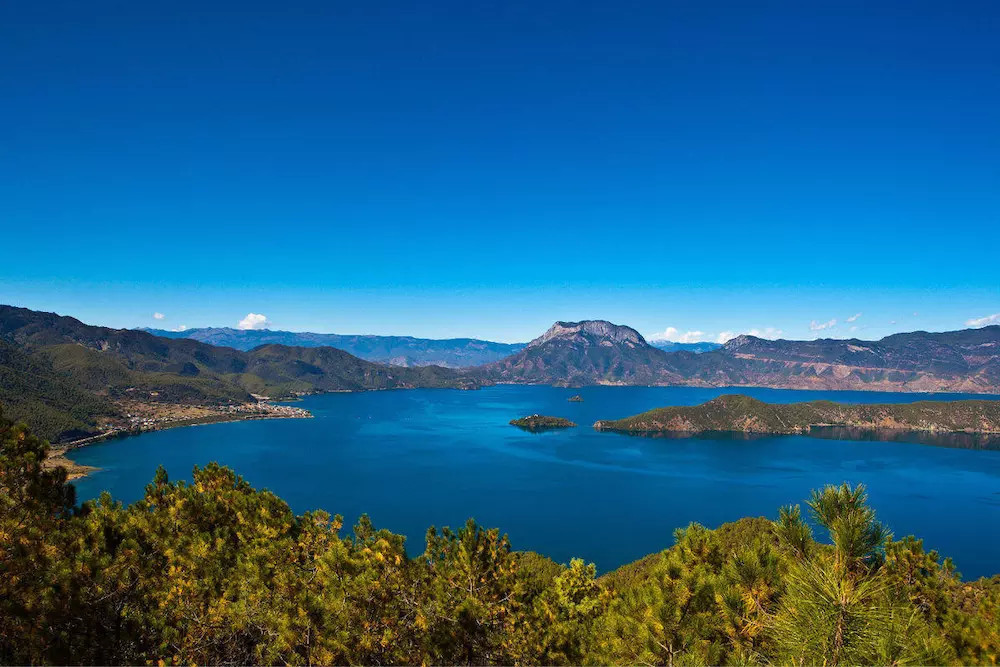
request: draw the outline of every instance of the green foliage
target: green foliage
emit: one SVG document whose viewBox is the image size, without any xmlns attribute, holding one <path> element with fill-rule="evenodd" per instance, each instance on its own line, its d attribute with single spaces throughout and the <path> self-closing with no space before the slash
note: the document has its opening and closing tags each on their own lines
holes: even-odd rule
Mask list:
<svg viewBox="0 0 1000 667">
<path fill-rule="evenodd" d="M 812 537 L 812 531 L 808 524 L 802 519 L 800 506 L 787 506 L 779 508 L 779 517 L 775 524 L 775 529 L 782 544 L 789 548 L 793 555 L 800 558 L 805 558 L 809 556 L 810 548 L 813 542 Z"/>
<path fill-rule="evenodd" d="M 429 530 L 423 554 L 408 558 L 403 537 L 375 527 L 363 516 L 349 535 L 341 535 L 342 519 L 319 511 L 297 515 L 272 492 L 256 490 L 232 471 L 214 464 L 194 471 L 191 483 L 171 482 L 160 469 L 139 501 L 126 507 L 107 495 L 78 507 L 62 470 L 42 467 L 48 445 L 22 426 L 0 419 L 0 663 L 111 664 L 651 664 L 996 664 L 1000 647 L 1000 578 L 963 583 L 952 566 L 912 537 L 894 542 L 869 508 L 863 487 L 830 487 L 814 493 L 808 504 L 815 520 L 829 532 L 833 544 L 815 543 L 798 508 L 783 508 L 775 522 L 751 517 L 711 530 L 695 523 L 675 533 L 675 545 L 598 579 L 594 566 L 574 558 L 566 567 L 536 554 L 513 552 L 506 536 L 470 521 L 458 530 Z"/>
<path fill-rule="evenodd" d="M 863 484 L 852 488 L 846 483 L 839 487 L 828 486 L 821 490 L 814 490 L 808 504 L 815 520 L 828 530 L 835 547 L 836 567 L 846 573 L 857 574 L 859 570 L 876 568 L 881 558 L 880 550 L 884 542 L 892 537 L 888 528 L 876 520 L 874 510 L 867 506 L 867 495 Z"/>
<path fill-rule="evenodd" d="M 565 418 L 561 417 L 545 416 L 536 414 L 511 420 L 509 424 L 531 432 L 571 427 L 575 427 L 577 424 Z"/>
</svg>

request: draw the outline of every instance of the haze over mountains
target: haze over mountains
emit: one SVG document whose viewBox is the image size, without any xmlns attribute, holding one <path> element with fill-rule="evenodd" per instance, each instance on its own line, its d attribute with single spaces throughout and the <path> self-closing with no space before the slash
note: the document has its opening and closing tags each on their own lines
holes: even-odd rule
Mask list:
<svg viewBox="0 0 1000 667">
<path fill-rule="evenodd" d="M 260 331 L 218 330 L 214 340 L 241 343 L 264 342 L 248 350 L 211 344 L 194 339 L 87 325 L 71 317 L 0 305 L 0 403 L 10 416 L 27 419 L 48 438 L 64 438 L 92 431 L 100 419 L 114 415 L 122 401 L 187 404 L 231 404 L 251 400 L 251 393 L 279 398 L 314 392 L 427 387 L 471 388 L 494 383 L 530 383 L 575 386 L 594 384 L 622 385 L 757 386 L 781 388 L 1000 393 L 1000 326 L 940 333 L 915 332 L 890 336 L 878 341 L 820 339 L 812 341 L 769 340 L 741 335 L 718 349 L 697 353 L 688 350 L 668 351 L 652 346 L 634 329 L 600 320 L 555 323 L 547 332 L 523 346 L 462 339 L 438 341 L 405 337 L 336 337 L 375 355 L 410 347 L 412 356 L 447 353 L 451 360 L 498 354 L 504 345 L 516 351 L 498 360 L 459 369 L 420 365 L 405 367 L 372 362 L 312 339 L 313 346 L 267 343 L 267 337 L 288 335 L 290 340 L 329 335 Z"/>
<path fill-rule="evenodd" d="M 406 367 L 436 365 L 455 368 L 480 365 L 501 359 L 522 349 L 523 343 L 502 343 L 466 338 L 444 339 L 425 339 L 406 336 L 350 335 L 282 331 L 265 329 L 248 330 L 225 327 L 190 328 L 179 332 L 145 328 L 141 330 L 166 338 L 184 338 L 247 351 L 264 344 L 277 344 L 302 347 L 334 347 L 366 360 Z"/>
<path fill-rule="evenodd" d="M 259 329 L 240 329 L 228 327 L 205 327 L 173 331 L 145 327 L 140 330 L 166 338 L 184 338 L 246 351 L 268 343 L 302 347 L 334 347 L 366 360 L 408 367 L 415 366 L 437 365 L 452 368 L 477 366 L 497 361 L 525 348 L 526 343 L 501 343 L 469 338 L 436 339 L 418 338 L 409 336 L 351 335 Z M 720 348 L 720 344 L 709 342 L 681 343 L 669 341 L 652 341 L 651 345 L 667 351 L 681 351 L 702 352 Z"/>
<path fill-rule="evenodd" d="M 650 340 L 649 343 L 654 347 L 668 352 L 685 351 L 696 353 L 708 352 L 723 347 L 718 343 L 707 341 L 693 342 L 687 343 L 662 340 Z"/>
<path fill-rule="evenodd" d="M 228 327 L 206 327 L 173 331 L 150 328 L 139 329 L 154 335 L 169 338 L 184 338 L 246 351 L 267 343 L 304 347 L 329 346 L 343 350 L 362 359 L 406 367 L 436 365 L 452 368 L 477 366 L 500 360 L 523 349 L 526 343 L 501 343 L 469 338 L 436 339 L 418 338 L 409 336 L 351 335 L 259 329 L 240 329 Z M 652 346 L 668 351 L 684 350 L 698 353 L 718 349 L 721 345 L 710 342 L 681 343 L 663 340 L 650 342 Z"/>
</svg>

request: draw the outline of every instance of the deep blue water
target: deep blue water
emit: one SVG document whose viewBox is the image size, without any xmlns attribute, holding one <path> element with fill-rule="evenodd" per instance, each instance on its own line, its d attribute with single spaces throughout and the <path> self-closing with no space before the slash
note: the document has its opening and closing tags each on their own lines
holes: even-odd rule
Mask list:
<svg viewBox="0 0 1000 667">
<path fill-rule="evenodd" d="M 316 419 L 238 422 L 167 430 L 86 447 L 73 453 L 75 461 L 103 469 L 77 483 L 80 499 L 93 498 L 106 488 L 127 503 L 140 497 L 159 463 L 175 478 L 190 478 L 191 468 L 214 460 L 233 468 L 255 486 L 271 488 L 298 512 L 319 508 L 344 515 L 348 526 L 364 511 L 380 526 L 408 536 L 409 551 L 419 553 L 427 526 L 460 525 L 468 516 L 509 533 L 514 548 L 535 550 L 562 562 L 579 555 L 605 571 L 671 545 L 673 529 L 695 520 L 711 527 L 746 515 L 776 516 L 778 505 L 802 502 L 813 488 L 844 481 L 868 484 L 872 504 L 897 535 L 917 534 L 928 546 L 953 557 L 966 579 L 1000 572 L 1000 451 L 941 447 L 907 443 L 836 440 L 789 436 L 743 440 L 728 438 L 657 439 L 596 432 L 589 426 L 596 420 L 619 418 L 664 405 L 696 404 L 732 390 L 686 388 L 592 387 L 573 390 L 541 386 L 498 386 L 477 391 L 419 390 L 332 394 L 309 397 L 297 404 L 314 412 Z M 744 393 L 775 403 L 825 398 L 848 402 L 905 402 L 926 399 L 928 395 L 740 389 Z M 534 434 L 507 425 L 511 418 L 536 413 L 565 416 L 580 424 L 578 428 Z M 566 402 L 575 392 L 585 397 L 582 403 Z M 940 400 L 973 396 L 936 394 Z"/>
</svg>

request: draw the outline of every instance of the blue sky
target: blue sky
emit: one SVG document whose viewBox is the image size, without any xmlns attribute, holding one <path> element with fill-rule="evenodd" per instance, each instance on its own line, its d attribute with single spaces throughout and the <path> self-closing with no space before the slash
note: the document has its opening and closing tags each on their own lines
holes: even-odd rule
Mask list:
<svg viewBox="0 0 1000 667">
<path fill-rule="evenodd" d="M 0 5 L 0 219 L 6 251 L 0 266 L 0 302 L 59 312 L 110 326 L 234 326 L 249 313 L 262 314 L 274 329 L 530 340 L 557 319 L 606 318 L 654 334 L 706 339 L 751 330 L 792 338 L 824 336 L 876 338 L 898 330 L 951 330 L 1000 312 L 1000 4 L 993 2 L 835 2 L 395 3 L 245 2 L 236 3 L 21 2 Z"/>
</svg>

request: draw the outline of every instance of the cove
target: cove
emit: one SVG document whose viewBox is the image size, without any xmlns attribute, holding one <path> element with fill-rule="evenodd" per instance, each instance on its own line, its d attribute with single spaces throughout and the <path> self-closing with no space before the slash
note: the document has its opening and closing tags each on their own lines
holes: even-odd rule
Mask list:
<svg viewBox="0 0 1000 667">
<path fill-rule="evenodd" d="M 793 402 L 823 399 L 846 402 L 901 402 L 992 397 L 978 395 L 645 387 L 586 387 L 581 389 L 506 385 L 477 390 L 406 390 L 315 395 L 295 404 L 313 412 L 315 419 L 251 421 L 172 429 L 93 445 L 72 452 L 73 460 L 102 470 L 75 482 L 81 502 L 108 490 L 117 500 L 131 502 L 141 497 L 157 466 L 163 464 L 172 479 L 189 479 L 192 467 L 214 461 L 229 466 L 255 486 L 272 490 L 299 512 L 318 508 L 343 515 L 348 528 L 364 512 L 376 526 L 406 535 L 409 552 L 420 553 L 428 526 L 459 525 L 469 517 L 508 533 L 515 549 L 537 551 L 563 563 L 578 556 L 607 571 L 673 544 L 672 531 L 695 520 L 710 527 L 745 516 L 776 516 L 779 505 L 804 502 L 810 490 L 828 483 L 866 483 L 872 504 L 898 538 L 911 533 L 924 539 L 926 547 L 953 558 L 966 579 L 1000 572 L 1000 450 L 959 442 L 944 447 L 892 439 L 842 439 L 837 432 L 823 436 L 653 438 L 596 432 L 589 426 L 598 419 L 617 419 L 665 405 L 695 405 L 725 393 L 744 393 L 768 402 Z M 508 425 L 510 419 L 535 413 L 566 417 L 581 426 L 532 434 Z M 582 403 L 566 400 L 579 393 Z"/>
</svg>

